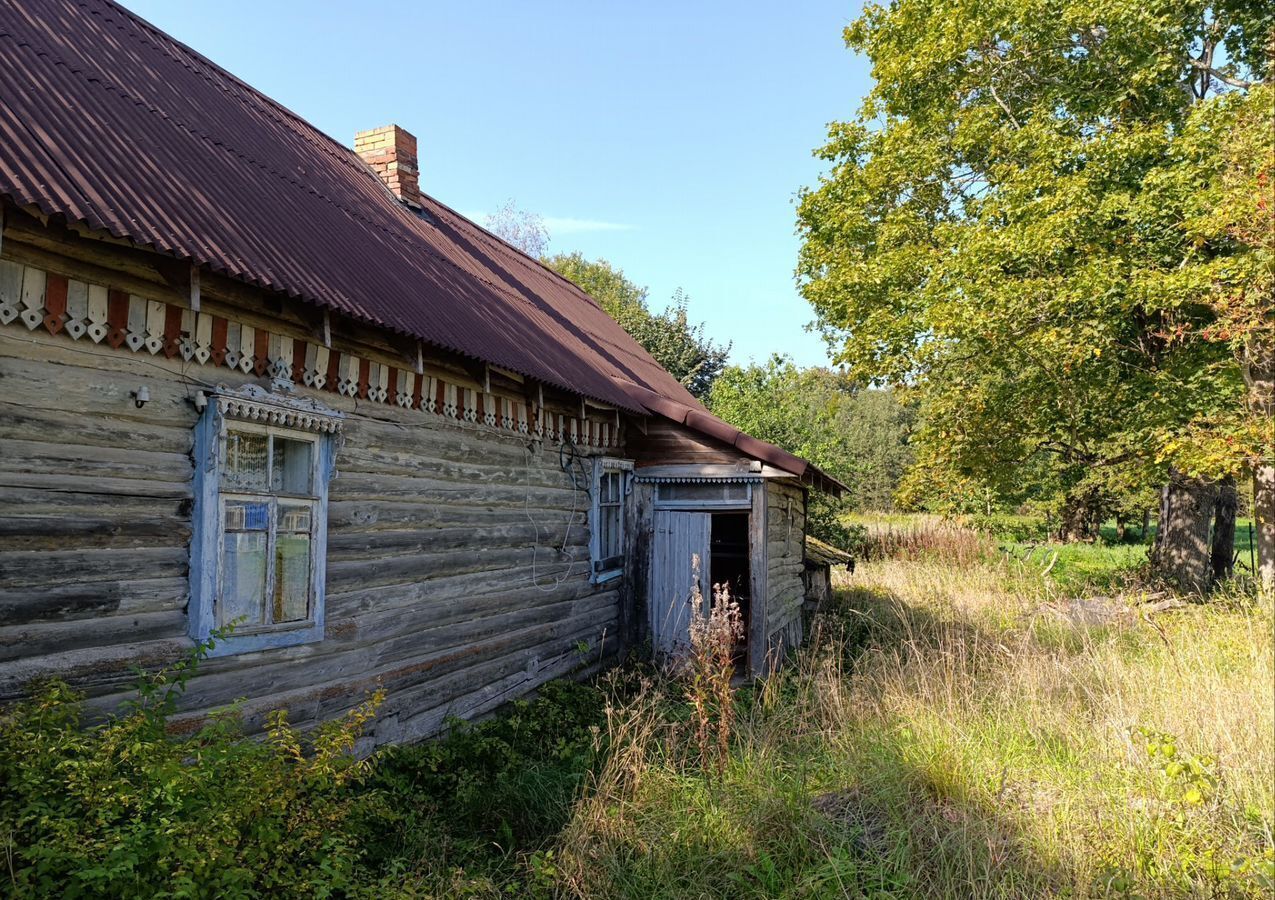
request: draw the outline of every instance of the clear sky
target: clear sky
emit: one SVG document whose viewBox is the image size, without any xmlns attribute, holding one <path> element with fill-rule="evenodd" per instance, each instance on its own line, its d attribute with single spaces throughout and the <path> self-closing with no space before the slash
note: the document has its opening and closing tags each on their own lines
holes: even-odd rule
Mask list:
<svg viewBox="0 0 1275 900">
<path fill-rule="evenodd" d="M 804 366 L 826 362 L 822 340 L 803 328 L 814 316 L 795 288 L 795 193 L 821 172 L 811 151 L 822 142 L 828 121 L 851 116 L 870 85 L 866 62 L 845 49 L 840 32 L 858 12 L 857 0 L 793 2 L 510 2 L 347 3 L 292 0 L 225 0 L 197 3 L 168 0 L 123 0 L 125 5 L 348 145 L 357 131 L 395 122 L 418 136 L 422 190 L 466 214 L 480 217 L 512 198 L 518 207 L 542 215 L 550 228 L 550 252 L 581 251 L 590 258 L 604 257 L 649 288 L 652 306 L 662 308 L 679 285 L 689 295 L 691 319 L 706 322 L 709 336 L 734 345 L 732 361 L 764 360 L 771 352 L 786 352 Z"/>
</svg>

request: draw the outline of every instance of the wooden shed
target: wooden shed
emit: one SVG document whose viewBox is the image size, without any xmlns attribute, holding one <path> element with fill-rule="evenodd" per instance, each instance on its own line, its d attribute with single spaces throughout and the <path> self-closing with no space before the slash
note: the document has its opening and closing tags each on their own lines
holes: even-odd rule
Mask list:
<svg viewBox="0 0 1275 900">
<path fill-rule="evenodd" d="M 105 710 L 125 698 L 135 665 L 162 666 L 229 626 L 181 701 L 192 728 L 209 711 L 238 699 L 250 729 L 277 707 L 304 725 L 349 709 L 379 684 L 389 693 L 370 743 L 428 736 L 449 716 L 476 716 L 554 677 L 596 669 L 639 640 L 671 653 L 683 642 L 693 556 L 704 584 L 728 581 L 748 610 L 748 668 L 762 673 L 801 637 L 806 494 L 841 487 L 807 462 L 732 428 L 708 412 L 579 289 L 419 190 L 415 138 L 395 125 L 359 134 L 353 151 L 109 0 L 19 0 L 1 13 L 0 78 L 25 84 L 0 103 L 6 137 L 0 190 L 0 701 L 20 695 L 34 677 L 65 677 Z"/>
</svg>

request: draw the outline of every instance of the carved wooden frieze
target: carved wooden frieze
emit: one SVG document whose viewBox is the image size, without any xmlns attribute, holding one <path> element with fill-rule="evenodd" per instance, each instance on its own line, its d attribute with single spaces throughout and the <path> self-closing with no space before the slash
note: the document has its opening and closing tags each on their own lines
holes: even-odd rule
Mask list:
<svg viewBox="0 0 1275 900">
<path fill-rule="evenodd" d="M 559 415 L 548 416 L 526 399 L 507 397 L 453 383 L 431 375 L 366 359 L 297 337 L 269 331 L 214 315 L 86 282 L 0 258 L 0 323 L 108 346 L 126 352 L 152 355 L 289 381 L 306 387 L 380 404 L 395 405 L 496 429 L 603 448 L 614 446 L 618 439 L 614 422 Z M 279 415 L 260 409 L 258 415 Z"/>
<path fill-rule="evenodd" d="M 343 415 L 311 399 L 299 397 L 287 397 L 272 393 L 257 385 L 249 385 L 236 389 L 220 385 L 212 391 L 211 399 L 217 404 L 218 411 L 223 417 L 319 433 L 335 434 L 341 432 Z"/>
</svg>

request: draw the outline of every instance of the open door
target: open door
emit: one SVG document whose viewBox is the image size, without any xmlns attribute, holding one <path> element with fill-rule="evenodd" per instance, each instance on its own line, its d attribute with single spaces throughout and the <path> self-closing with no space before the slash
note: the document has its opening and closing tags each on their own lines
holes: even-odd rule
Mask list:
<svg viewBox="0 0 1275 900">
<path fill-rule="evenodd" d="M 683 654 L 688 646 L 691 615 L 691 600 L 696 579 L 693 560 L 699 558 L 698 584 L 705 613 L 711 600 L 710 542 L 712 517 L 711 513 L 670 510 L 655 510 L 653 518 L 653 536 L 649 585 L 652 642 L 656 652 L 676 656 Z"/>
</svg>

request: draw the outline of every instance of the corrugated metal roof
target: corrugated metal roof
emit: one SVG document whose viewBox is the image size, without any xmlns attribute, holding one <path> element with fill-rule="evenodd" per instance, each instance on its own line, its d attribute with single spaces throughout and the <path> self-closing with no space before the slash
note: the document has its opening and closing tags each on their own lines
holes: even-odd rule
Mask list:
<svg viewBox="0 0 1275 900">
<path fill-rule="evenodd" d="M 689 427 L 715 434 L 727 425 L 714 417 L 589 297 L 569 282 L 433 199 L 422 195 L 423 217 L 399 204 L 357 155 L 251 87 L 109 0 L 0 0 L 0 196 L 218 272 L 625 409 L 666 415 L 663 405 Z M 768 444 L 751 439 L 753 455 L 800 475 L 806 463 Z"/>
</svg>

